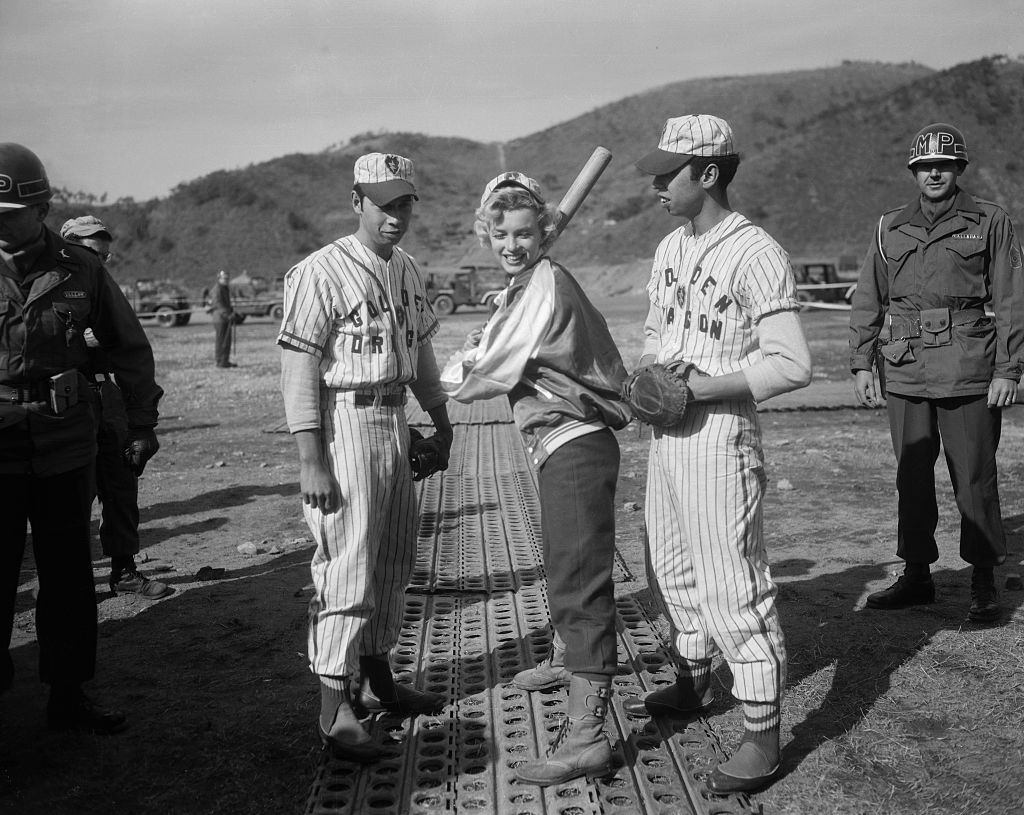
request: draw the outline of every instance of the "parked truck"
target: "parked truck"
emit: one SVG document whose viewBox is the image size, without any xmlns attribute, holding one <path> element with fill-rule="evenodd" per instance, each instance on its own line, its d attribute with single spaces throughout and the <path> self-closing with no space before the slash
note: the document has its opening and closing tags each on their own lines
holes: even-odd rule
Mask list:
<svg viewBox="0 0 1024 815">
<path fill-rule="evenodd" d="M 850 303 L 856 285 L 858 268 L 856 258 L 840 257 L 801 257 L 791 258 L 791 264 L 797 286 L 798 299 L 804 303 Z"/>
<path fill-rule="evenodd" d="M 191 305 L 184 291 L 177 285 L 169 281 L 155 281 L 151 279 L 138 279 L 131 285 L 122 285 L 121 289 L 131 304 L 139 319 L 154 318 L 160 326 L 183 326 L 189 323 L 191 316 Z"/>
<path fill-rule="evenodd" d="M 506 286 L 507 276 L 503 270 L 492 267 L 464 266 L 448 272 L 431 272 L 427 274 L 426 284 L 428 297 L 437 316 L 446 316 L 455 312 L 459 306 L 489 307 L 494 297 Z"/>
</svg>

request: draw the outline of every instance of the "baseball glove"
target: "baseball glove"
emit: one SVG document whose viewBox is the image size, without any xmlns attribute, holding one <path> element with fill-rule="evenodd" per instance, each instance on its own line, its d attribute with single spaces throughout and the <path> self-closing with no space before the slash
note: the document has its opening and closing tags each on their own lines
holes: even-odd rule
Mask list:
<svg viewBox="0 0 1024 815">
<path fill-rule="evenodd" d="M 414 481 L 422 480 L 440 471 L 446 470 L 449 462 L 450 444 L 447 439 L 436 434 L 426 438 L 414 428 L 410 428 L 410 441 L 409 458 Z"/>
<path fill-rule="evenodd" d="M 696 367 L 691 363 L 673 362 L 666 365 L 659 363 L 641 368 L 633 372 L 622 384 L 620 393 L 622 398 L 632 409 L 636 417 L 642 422 L 659 427 L 671 427 L 677 425 L 683 418 L 691 393 L 687 383 L 689 375 Z"/>
</svg>

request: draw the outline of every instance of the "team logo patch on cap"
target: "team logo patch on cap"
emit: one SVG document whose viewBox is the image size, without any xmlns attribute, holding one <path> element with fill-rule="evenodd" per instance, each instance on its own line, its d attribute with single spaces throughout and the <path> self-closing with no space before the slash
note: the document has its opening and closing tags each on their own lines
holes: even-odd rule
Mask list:
<svg viewBox="0 0 1024 815">
<path fill-rule="evenodd" d="M 393 155 L 387 155 L 384 161 L 386 167 L 391 173 L 398 174 L 400 163 L 397 156 Z"/>
</svg>

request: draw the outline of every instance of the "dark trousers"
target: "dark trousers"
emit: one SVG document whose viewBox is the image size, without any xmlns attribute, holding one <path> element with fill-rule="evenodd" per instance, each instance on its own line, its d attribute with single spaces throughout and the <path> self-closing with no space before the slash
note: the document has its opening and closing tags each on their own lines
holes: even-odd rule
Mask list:
<svg viewBox="0 0 1024 815">
<path fill-rule="evenodd" d="M 230 317 L 223 317 L 218 315 L 214 317 L 215 323 L 215 360 L 217 365 L 225 365 L 230 361 L 231 345 L 232 338 L 231 335 L 232 321 Z"/>
<path fill-rule="evenodd" d="M 36 605 L 36 624 L 40 658 L 40 676 L 43 683 L 77 683 L 92 679 L 95 669 L 97 634 L 97 610 L 90 551 L 91 465 L 50 477 L 39 477 L 27 474 L 0 474 L 0 632 L 4 645 L 0 669 L 0 690 L 9 687 L 13 674 L 13 665 L 9 653 L 15 603 L 26 539 L 27 524 L 31 524 L 33 548 L 39 583 Z"/>
<path fill-rule="evenodd" d="M 105 394 L 98 411 L 97 455 L 95 469 L 95 493 L 101 502 L 101 520 L 99 532 L 103 553 L 109 557 L 127 557 L 136 555 L 140 550 L 139 535 L 138 480 L 124 461 L 123 451 L 127 438 L 127 419 L 119 390 L 110 382 L 110 395 Z"/>
<path fill-rule="evenodd" d="M 960 557 L 967 562 L 985 568 L 1004 562 L 1007 550 L 998 497 L 996 455 L 1001 429 L 1001 411 L 987 407 L 985 395 L 936 399 L 907 397 L 890 393 L 887 400 L 891 434 L 897 462 L 898 514 L 898 556 L 908 562 L 931 564 L 939 558 L 934 535 L 938 519 L 935 483 L 935 467 L 941 442 L 961 518 Z"/>
<path fill-rule="evenodd" d="M 615 548 L 614 500 L 620 457 L 617 440 L 609 429 L 579 437 L 556 449 L 541 467 L 538 480 L 541 504 L 544 561 L 548 584 L 548 602 L 553 626 L 566 643 L 565 664 L 569 672 L 614 675 L 617 669 L 614 587 L 612 576 Z"/>
</svg>

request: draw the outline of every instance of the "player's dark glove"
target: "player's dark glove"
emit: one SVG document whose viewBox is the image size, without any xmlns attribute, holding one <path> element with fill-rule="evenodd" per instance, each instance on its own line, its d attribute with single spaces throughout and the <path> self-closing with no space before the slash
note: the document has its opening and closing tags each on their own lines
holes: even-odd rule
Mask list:
<svg viewBox="0 0 1024 815">
<path fill-rule="evenodd" d="M 130 428 L 126 444 L 123 453 L 123 458 L 126 464 L 136 476 L 141 476 L 149 459 L 158 452 L 160 445 L 153 428 Z"/>
<path fill-rule="evenodd" d="M 414 428 L 410 428 L 410 446 L 409 457 L 414 481 L 418 481 L 426 478 L 437 472 L 448 469 L 451 439 L 444 435 L 436 434 L 426 438 Z"/>
<path fill-rule="evenodd" d="M 623 383 L 620 390 L 621 397 L 631 408 L 640 421 L 659 427 L 673 427 L 682 420 L 688 403 L 693 396 L 686 381 L 695 367 L 692 363 L 673 362 L 666 365 L 659 363 L 641 368 L 633 372 Z"/>
</svg>

